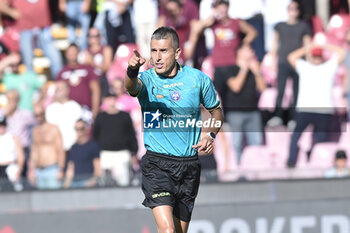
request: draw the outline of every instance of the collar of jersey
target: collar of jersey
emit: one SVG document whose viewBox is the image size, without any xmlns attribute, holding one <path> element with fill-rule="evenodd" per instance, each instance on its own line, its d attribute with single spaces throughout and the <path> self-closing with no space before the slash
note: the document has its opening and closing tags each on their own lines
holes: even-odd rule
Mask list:
<svg viewBox="0 0 350 233">
<path fill-rule="evenodd" d="M 182 67 L 178 62 L 176 62 L 178 66 L 178 70 L 181 71 L 182 71 L 183 68 Z M 159 76 L 156 71 L 155 68 L 154 66 L 153 71 L 156 77 L 160 77 Z"/>
</svg>

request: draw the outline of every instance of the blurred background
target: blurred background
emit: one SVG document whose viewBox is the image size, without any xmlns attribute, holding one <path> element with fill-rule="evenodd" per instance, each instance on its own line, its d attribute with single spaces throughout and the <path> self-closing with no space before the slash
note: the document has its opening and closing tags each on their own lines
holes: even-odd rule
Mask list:
<svg viewBox="0 0 350 233">
<path fill-rule="evenodd" d="M 129 58 L 136 48 L 147 61 L 140 71 L 152 68 L 149 45 L 152 33 L 158 26 L 171 26 L 178 32 L 182 51 L 179 64 L 198 68 L 213 80 L 225 114 L 225 122 L 215 141 L 214 154 L 201 154 L 202 170 L 200 190 L 189 232 L 290 233 L 350 233 L 349 179 L 350 127 L 350 85 L 348 73 L 350 68 L 350 26 L 349 1 L 343 0 L 226 0 L 0 0 L 0 233 L 89 232 L 156 232 L 155 223 L 150 211 L 142 206 L 141 177 L 139 163 L 144 153 L 142 113 L 137 100 L 126 93 L 123 84 Z M 205 120 L 209 113 L 203 108 L 202 116 Z"/>
</svg>

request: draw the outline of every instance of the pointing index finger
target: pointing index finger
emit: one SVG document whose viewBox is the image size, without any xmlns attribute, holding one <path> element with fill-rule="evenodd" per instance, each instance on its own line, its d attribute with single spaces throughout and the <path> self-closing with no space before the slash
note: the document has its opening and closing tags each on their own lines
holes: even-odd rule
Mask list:
<svg viewBox="0 0 350 233">
<path fill-rule="evenodd" d="M 141 58 L 141 56 L 139 52 L 135 49 L 133 49 L 134 54 L 139 58 Z"/>
</svg>

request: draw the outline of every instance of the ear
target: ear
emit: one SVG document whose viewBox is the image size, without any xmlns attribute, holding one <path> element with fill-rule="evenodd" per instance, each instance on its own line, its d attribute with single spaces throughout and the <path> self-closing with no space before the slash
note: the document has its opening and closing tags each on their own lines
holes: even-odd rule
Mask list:
<svg viewBox="0 0 350 233">
<path fill-rule="evenodd" d="M 180 48 L 177 48 L 175 52 L 175 58 L 176 60 L 180 58 L 180 55 L 182 51 Z"/>
</svg>

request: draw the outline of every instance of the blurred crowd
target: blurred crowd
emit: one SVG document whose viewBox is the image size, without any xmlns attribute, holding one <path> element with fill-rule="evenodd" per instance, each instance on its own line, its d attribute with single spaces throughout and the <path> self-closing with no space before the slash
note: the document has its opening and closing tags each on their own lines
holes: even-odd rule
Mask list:
<svg viewBox="0 0 350 233">
<path fill-rule="evenodd" d="M 319 5 L 325 1 L 257 0 L 241 1 L 233 0 L 12 0 L 0 0 L 0 190 L 77 188 L 103 186 L 126 186 L 139 184 L 139 161 L 145 151 L 142 136 L 142 115 L 137 99 L 130 96 L 125 92 L 123 81 L 126 72 L 128 59 L 135 48 L 148 60 L 142 69 L 152 68 L 149 45 L 152 32 L 159 26 L 172 26 L 178 33 L 182 52 L 178 63 L 200 69 L 212 78 L 225 114 L 225 125 L 216 140 L 215 154 L 201 156 L 204 181 L 248 179 L 318 177 L 341 177 L 349 175 L 346 153 L 350 151 L 348 144 L 350 137 L 346 130 L 350 116 L 348 109 L 350 102 L 348 74 L 350 67 L 350 25 L 349 6 L 347 1 L 329 1 L 327 6 Z"/>
</svg>

